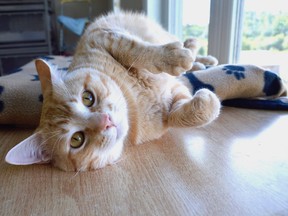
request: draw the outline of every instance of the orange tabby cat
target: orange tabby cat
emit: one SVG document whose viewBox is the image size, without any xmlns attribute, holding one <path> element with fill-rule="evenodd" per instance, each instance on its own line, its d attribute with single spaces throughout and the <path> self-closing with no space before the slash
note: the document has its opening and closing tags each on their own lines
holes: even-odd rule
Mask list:
<svg viewBox="0 0 288 216">
<path fill-rule="evenodd" d="M 36 67 L 40 78 L 44 101 L 40 124 L 35 133 L 12 149 L 6 156 L 6 161 L 13 164 L 28 164 L 50 162 L 61 169 L 68 171 L 78 171 L 93 170 L 116 162 L 120 157 L 124 144 L 130 143 L 137 144 L 159 138 L 171 127 L 195 127 L 208 124 L 218 116 L 220 108 L 220 102 L 213 92 L 205 89 L 200 90 L 193 96 L 181 80 L 174 76 L 191 69 L 197 50 L 193 40 L 188 41 L 185 47 L 173 36 L 169 34 L 156 24 L 152 22 L 142 15 L 129 13 L 111 14 L 99 18 L 89 25 L 79 42 L 75 55 L 68 71 L 60 74 L 56 69 L 42 60 L 36 60 Z"/>
</svg>

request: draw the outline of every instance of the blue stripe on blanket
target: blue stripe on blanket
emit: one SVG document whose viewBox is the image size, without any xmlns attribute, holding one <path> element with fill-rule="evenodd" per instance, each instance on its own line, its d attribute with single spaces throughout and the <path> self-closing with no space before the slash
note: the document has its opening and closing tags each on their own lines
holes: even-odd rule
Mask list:
<svg viewBox="0 0 288 216">
<path fill-rule="evenodd" d="M 279 110 L 288 111 L 288 98 L 286 98 L 286 100 L 279 98 L 277 99 L 232 99 L 222 101 L 222 105 L 225 106 L 241 108 L 255 109 L 270 110 Z"/>
<path fill-rule="evenodd" d="M 191 84 L 193 89 L 191 90 L 193 91 L 192 94 L 194 94 L 200 89 L 204 88 L 209 89 L 209 90 L 214 92 L 214 87 L 212 85 L 208 84 L 205 83 L 201 81 L 192 73 L 187 73 L 183 75 L 188 79 Z"/>
</svg>

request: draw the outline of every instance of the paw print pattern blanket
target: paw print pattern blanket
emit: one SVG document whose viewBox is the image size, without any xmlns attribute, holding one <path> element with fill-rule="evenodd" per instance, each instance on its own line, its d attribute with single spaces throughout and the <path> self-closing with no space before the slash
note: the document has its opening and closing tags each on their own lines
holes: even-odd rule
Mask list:
<svg viewBox="0 0 288 216">
<path fill-rule="evenodd" d="M 0 124 L 30 125 L 34 126 L 38 125 L 40 118 L 43 99 L 40 83 L 35 66 L 35 62 L 32 61 L 17 70 L 17 72 L 10 75 L 0 77 Z M 58 70 L 67 70 L 70 63 L 71 63 L 72 57 L 56 56 L 47 56 L 42 58 L 48 62 L 53 65 L 58 65 Z"/>
<path fill-rule="evenodd" d="M 178 77 L 191 88 L 192 95 L 198 90 L 202 88 L 206 88 L 216 93 L 224 106 L 230 106 L 255 109 L 284 110 L 288 110 L 287 90 L 283 82 L 279 76 L 274 73 L 253 65 L 218 65 L 203 70 L 193 71 L 189 71 Z M 40 84 L 34 63 L 33 61 L 16 70 L 18 72 L 6 76 L 0 77 L 0 124 L 35 125 L 39 123 L 43 98 Z M 58 66 L 58 71 L 67 70 L 70 63 L 73 57 L 55 56 L 42 57 L 51 64 Z"/>
</svg>

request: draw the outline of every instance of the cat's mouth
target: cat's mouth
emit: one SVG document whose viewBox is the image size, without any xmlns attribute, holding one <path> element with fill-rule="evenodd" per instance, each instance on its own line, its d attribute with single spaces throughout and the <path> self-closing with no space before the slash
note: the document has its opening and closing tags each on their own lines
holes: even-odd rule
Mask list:
<svg viewBox="0 0 288 216">
<path fill-rule="evenodd" d="M 120 138 L 122 133 L 121 132 L 121 127 L 120 126 L 115 124 L 114 122 L 108 129 L 108 130 L 112 129 L 110 130 L 115 130 L 115 133 L 116 141 Z"/>
<path fill-rule="evenodd" d="M 112 123 L 110 127 L 107 129 L 115 129 L 116 141 L 122 138 L 123 138 L 123 134 L 124 132 L 121 126 L 121 122 L 119 123 L 115 123 L 115 121 L 113 121 L 113 117 L 110 116 L 111 123 Z"/>
<path fill-rule="evenodd" d="M 116 140 L 117 140 L 122 137 L 122 132 L 121 128 L 116 126 Z"/>
</svg>

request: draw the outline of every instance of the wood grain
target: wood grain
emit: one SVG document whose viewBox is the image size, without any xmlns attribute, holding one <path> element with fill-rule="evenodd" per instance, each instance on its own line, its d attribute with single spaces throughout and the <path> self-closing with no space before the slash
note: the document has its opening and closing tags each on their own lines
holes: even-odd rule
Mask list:
<svg viewBox="0 0 288 216">
<path fill-rule="evenodd" d="M 0 171 L 0 215 L 138 215 L 288 215 L 288 143 L 287 139 L 288 127 L 288 114 L 284 112 L 264 111 L 229 108 L 225 107 L 220 116 L 215 122 L 204 128 L 181 130 L 172 130 L 159 140 L 139 146 L 127 146 L 121 161 L 117 164 L 93 172 L 77 173 L 66 173 L 48 165 L 16 166 L 9 165 L 4 162 L 4 157 L 10 148 L 32 133 L 33 129 L 6 127 L 0 127 L 0 150 L 1 154 Z"/>
</svg>

